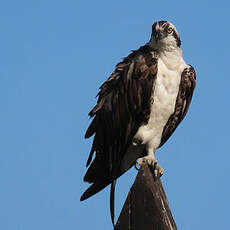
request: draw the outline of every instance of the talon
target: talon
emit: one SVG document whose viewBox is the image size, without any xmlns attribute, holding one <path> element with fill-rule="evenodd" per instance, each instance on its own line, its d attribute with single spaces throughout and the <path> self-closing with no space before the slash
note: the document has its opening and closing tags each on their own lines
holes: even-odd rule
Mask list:
<svg viewBox="0 0 230 230">
<path fill-rule="evenodd" d="M 158 163 L 159 162 L 155 161 L 153 166 L 154 168 L 154 170 L 156 170 Z"/>
<path fill-rule="evenodd" d="M 139 171 L 140 167 L 138 167 L 138 165 L 141 166 L 136 162 L 134 166 L 137 171 Z"/>
<path fill-rule="evenodd" d="M 145 163 L 147 163 L 149 165 L 154 167 L 155 165 L 156 163 L 157 165 L 157 161 L 154 157 L 147 155 L 147 156 L 140 158 L 139 158 L 136 160 L 137 164 L 141 165 Z"/>
<path fill-rule="evenodd" d="M 142 141 L 136 138 L 133 138 L 132 145 L 134 146 L 138 146 L 142 144 Z"/>
<path fill-rule="evenodd" d="M 160 178 L 163 174 L 163 168 L 159 165 L 157 160 L 152 156 L 147 155 L 147 156 L 140 158 L 139 157 L 136 161 L 135 167 L 138 171 L 137 164 L 139 165 L 143 165 L 141 164 L 147 163 L 152 168 L 155 179 Z"/>
<path fill-rule="evenodd" d="M 164 171 L 162 167 L 158 164 L 156 164 L 154 170 L 154 175 L 156 179 L 161 177 L 163 175 L 163 171 Z"/>
</svg>

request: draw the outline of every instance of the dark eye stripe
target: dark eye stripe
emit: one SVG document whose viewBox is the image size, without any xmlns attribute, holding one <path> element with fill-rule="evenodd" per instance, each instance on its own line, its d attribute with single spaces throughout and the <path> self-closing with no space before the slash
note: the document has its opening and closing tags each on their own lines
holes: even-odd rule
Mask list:
<svg viewBox="0 0 230 230">
<path fill-rule="evenodd" d="M 172 33 L 172 34 L 176 40 L 178 48 L 179 47 L 181 46 L 181 41 L 176 32 L 175 31 L 174 29 Z"/>
</svg>

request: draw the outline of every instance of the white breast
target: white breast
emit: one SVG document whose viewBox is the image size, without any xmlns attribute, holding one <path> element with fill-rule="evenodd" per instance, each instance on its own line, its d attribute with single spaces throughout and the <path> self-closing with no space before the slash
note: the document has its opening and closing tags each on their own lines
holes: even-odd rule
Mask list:
<svg viewBox="0 0 230 230">
<path fill-rule="evenodd" d="M 181 74 L 186 65 L 182 57 L 178 61 L 178 56 L 171 59 L 164 55 L 163 56 L 159 56 L 158 61 L 158 71 L 153 90 L 152 99 L 153 97 L 151 108 L 150 118 L 147 125 L 144 125 L 139 128 L 134 138 L 140 140 L 142 144 L 146 144 L 147 148 L 147 151 L 155 151 L 161 142 L 161 138 L 163 130 L 171 114 L 174 112 L 176 100 L 178 94 L 180 81 L 181 79 Z"/>
</svg>

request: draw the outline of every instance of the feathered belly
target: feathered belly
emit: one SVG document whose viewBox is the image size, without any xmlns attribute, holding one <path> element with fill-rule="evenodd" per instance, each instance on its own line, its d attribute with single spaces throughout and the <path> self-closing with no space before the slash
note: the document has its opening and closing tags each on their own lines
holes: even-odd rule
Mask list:
<svg viewBox="0 0 230 230">
<path fill-rule="evenodd" d="M 143 144 L 145 144 L 150 151 L 155 151 L 158 147 L 160 145 L 163 129 L 172 113 L 174 112 L 176 100 L 178 94 L 180 81 L 181 77 L 181 74 L 175 71 L 167 71 L 163 72 L 158 70 L 158 72 L 154 87 L 153 87 L 151 111 L 149 120 L 147 124 L 140 127 L 137 132 L 134 138 Z"/>
</svg>

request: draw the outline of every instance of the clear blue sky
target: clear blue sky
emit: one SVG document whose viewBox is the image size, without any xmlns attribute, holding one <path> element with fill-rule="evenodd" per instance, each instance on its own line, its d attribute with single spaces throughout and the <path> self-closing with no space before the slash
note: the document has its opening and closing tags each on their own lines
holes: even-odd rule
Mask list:
<svg viewBox="0 0 230 230">
<path fill-rule="evenodd" d="M 230 186 L 229 181 L 230 158 L 229 141 L 229 119 L 230 115 L 229 88 L 230 83 L 229 68 L 229 41 L 230 33 L 229 26 L 230 18 L 228 1 L 153 1 L 119 0 L 115 1 L 63 0 L 18 1 L 10 0 L 2 2 L 0 10 L 0 48 L 0 205 L 0 230 L 41 230 L 112 229 L 109 213 L 109 193 L 107 189 L 85 202 L 79 202 L 80 195 L 89 186 L 82 181 L 85 170 L 85 165 L 92 140 L 84 140 L 83 136 L 89 122 L 87 114 L 96 101 L 95 96 L 98 92 L 98 88 L 113 70 L 115 65 L 133 49 L 137 48 L 149 40 L 152 24 L 158 20 L 171 20 L 176 26 L 180 34 L 185 60 L 196 68 L 197 76 L 197 86 L 188 115 L 170 139 L 157 153 L 157 158 L 166 171 L 162 178 L 172 211 L 179 229 L 185 230 L 202 229 L 229 229 Z M 116 216 L 118 216 L 123 202 L 136 174 L 136 170 L 132 169 L 119 180 L 117 186 Z"/>
</svg>

